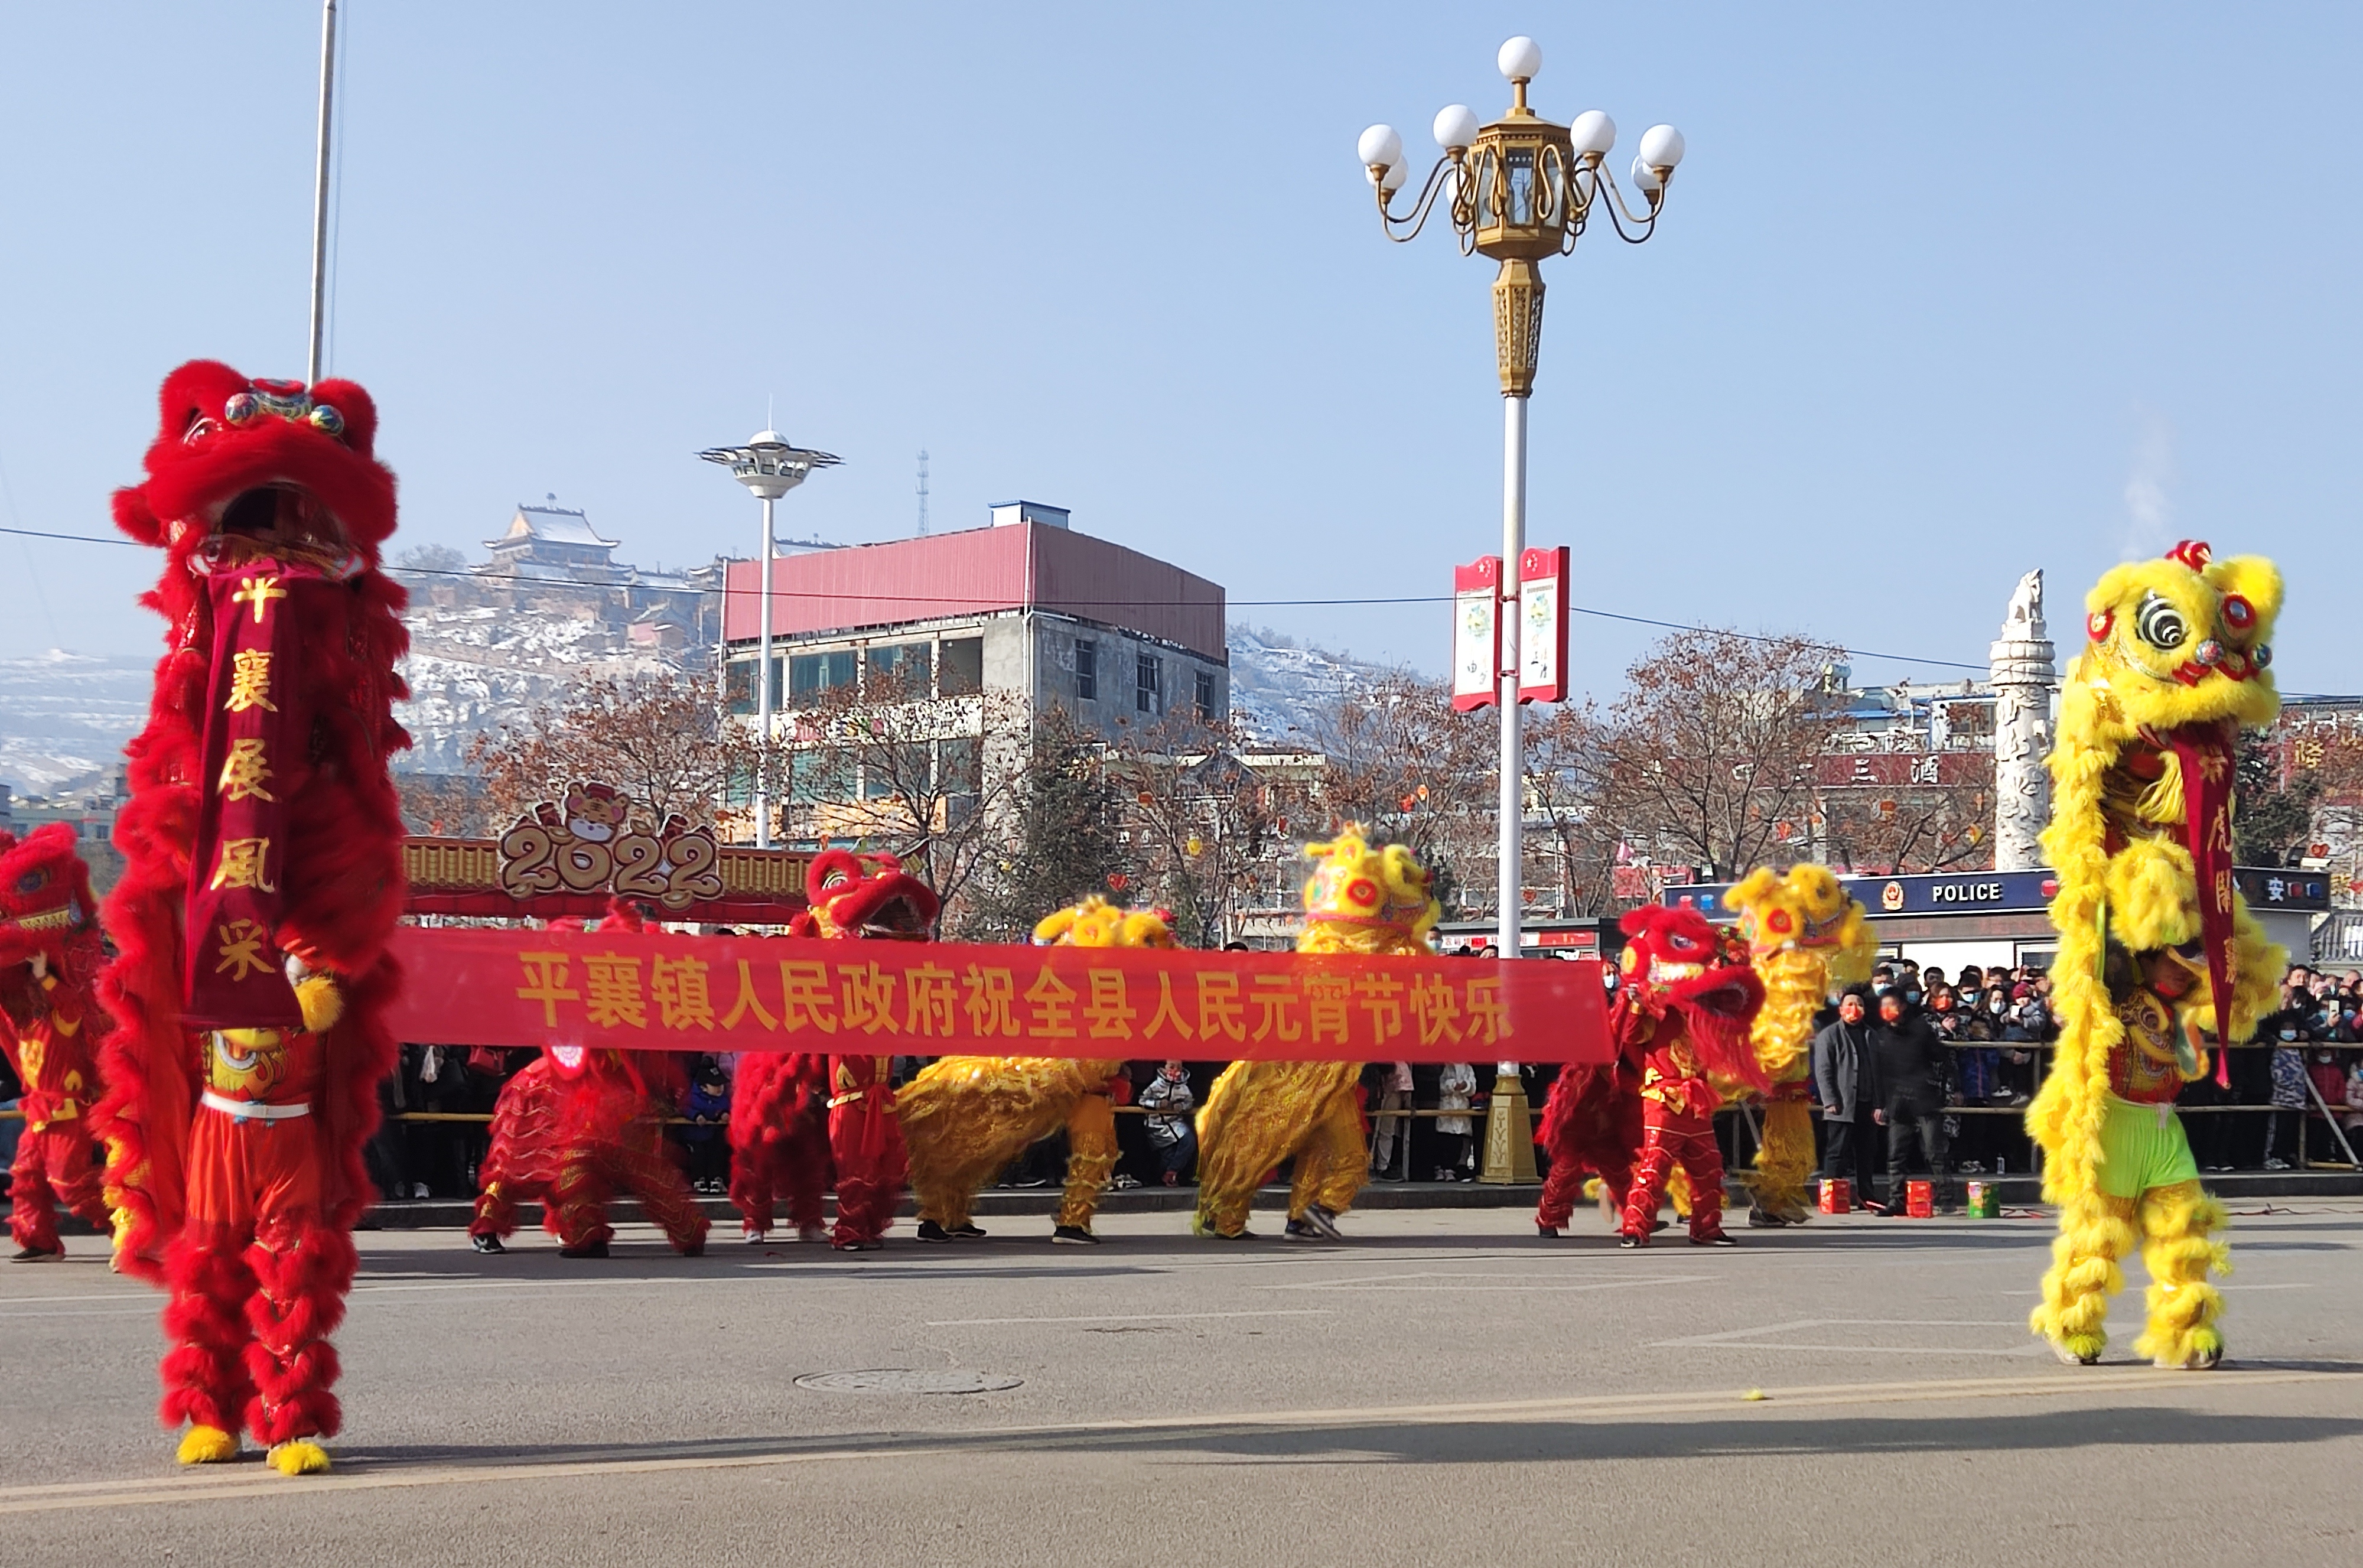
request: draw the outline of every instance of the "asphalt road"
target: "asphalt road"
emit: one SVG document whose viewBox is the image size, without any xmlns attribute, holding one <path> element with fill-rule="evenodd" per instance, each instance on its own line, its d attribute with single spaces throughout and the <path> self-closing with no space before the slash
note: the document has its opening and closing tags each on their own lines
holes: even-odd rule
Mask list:
<svg viewBox="0 0 2363 1568">
<path fill-rule="evenodd" d="M 608 1262 L 566 1263 L 538 1236 L 504 1259 L 478 1258 L 455 1231 L 369 1233 L 342 1348 L 349 1422 L 330 1476 L 283 1479 L 256 1461 L 180 1473 L 155 1419 L 156 1298 L 105 1270 L 102 1242 L 78 1237 L 67 1263 L 0 1269 L 0 1563 L 2144 1563 L 2251 1556 L 2276 1568 L 2363 1562 L 2363 1205 L 2307 1201 L 2237 1220 L 2227 1367 L 2212 1374 L 2160 1373 L 2128 1359 L 2139 1313 L 2137 1264 L 2109 1365 L 2063 1369 L 2024 1329 L 2049 1234 L 2047 1221 L 1823 1219 L 1798 1232 L 1743 1232 L 1739 1249 L 1619 1251 L 1593 1229 L 1543 1243 L 1514 1211 L 1398 1211 L 1353 1216 L 1346 1245 L 1195 1242 L 1177 1215 L 1115 1216 L 1099 1250 L 1049 1247 L 1045 1220 L 1003 1219 L 990 1241 L 848 1257 L 794 1245 L 680 1260 L 636 1228 Z M 929 1394 L 801 1386 L 796 1379 L 876 1370 L 1015 1383 L 992 1392 Z"/>
</svg>

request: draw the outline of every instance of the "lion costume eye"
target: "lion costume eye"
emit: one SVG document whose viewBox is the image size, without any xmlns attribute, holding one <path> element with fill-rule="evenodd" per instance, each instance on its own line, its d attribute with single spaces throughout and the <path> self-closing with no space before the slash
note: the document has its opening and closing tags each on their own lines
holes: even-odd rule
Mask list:
<svg viewBox="0 0 2363 1568">
<path fill-rule="evenodd" d="M 2180 646 L 2188 635 L 2188 627 L 2180 611 L 2160 595 L 2152 593 L 2145 596 L 2136 613 L 2136 632 L 2143 641 L 2161 651 L 2172 651 Z"/>
</svg>

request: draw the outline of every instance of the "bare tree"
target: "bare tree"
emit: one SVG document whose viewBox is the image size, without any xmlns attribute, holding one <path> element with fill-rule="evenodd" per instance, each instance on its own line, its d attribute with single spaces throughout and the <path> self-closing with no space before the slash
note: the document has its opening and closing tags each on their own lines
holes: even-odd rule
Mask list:
<svg viewBox="0 0 2363 1568">
<path fill-rule="evenodd" d="M 1991 835 L 1994 806 L 1994 758 L 1989 750 L 1823 757 L 1816 765 L 1817 832 L 1825 858 L 1836 866 L 1871 875 L 1980 869 L 1992 864 Z M 1799 840 L 1807 838 L 1806 824 L 1794 825 Z"/>
<path fill-rule="evenodd" d="M 1588 702 L 1582 706 L 1560 705 L 1526 716 L 1523 752 L 1525 813 L 1529 824 L 1541 831 L 1528 833 L 1528 857 L 1534 870 L 1549 872 L 1559 913 L 1568 917 L 1600 914 L 1611 907 L 1611 874 L 1619 837 L 1604 806 L 1606 774 L 1602 720 L 1596 709 Z"/>
<path fill-rule="evenodd" d="M 791 836 L 875 846 L 898 855 L 907 869 L 935 889 L 948 909 L 967 895 L 1011 828 L 1011 806 L 1023 786 L 1028 762 L 1026 706 L 1019 694 L 998 690 L 939 696 L 930 671 L 923 665 L 865 672 L 860 681 L 812 695 L 787 718 L 793 742 L 773 756 L 774 792 L 786 799 L 785 817 Z"/>
<path fill-rule="evenodd" d="M 1450 904 L 1461 887 L 1490 888 L 1499 855 L 1495 847 L 1497 719 L 1491 709 L 1462 715 L 1452 710 L 1448 686 L 1403 672 L 1341 696 L 1329 734 L 1321 738 L 1326 753 L 1321 802 L 1333 828 L 1357 820 L 1408 845 L 1435 873 L 1437 894 Z"/>
<path fill-rule="evenodd" d="M 1140 880 L 1134 902 L 1160 904 L 1171 912 L 1177 933 L 1184 940 L 1212 948 L 1231 935 L 1236 911 L 1252 898 L 1280 848 L 1279 824 L 1289 819 L 1281 794 L 1246 760 L 1254 745 L 1237 721 L 1211 725 L 1175 712 L 1149 726 L 1123 726 L 1108 750 Z"/>
<path fill-rule="evenodd" d="M 1751 638 L 1725 629 L 1684 629 L 1659 639 L 1627 672 L 1627 684 L 1603 726 L 1603 805 L 1615 823 L 1653 854 L 1675 856 L 1718 880 L 1733 878 L 1756 864 L 1794 858 L 1795 828 L 1808 820 L 1814 805 L 1814 765 L 1827 751 L 1838 722 L 1825 691 L 1828 669 L 1843 657 L 1839 649 L 1802 637 Z"/>
<path fill-rule="evenodd" d="M 493 817 L 505 821 L 540 801 L 556 798 L 573 781 L 605 781 L 661 820 L 677 814 L 693 824 L 714 823 L 727 794 L 743 788 L 753 773 L 757 752 L 753 736 L 718 713 L 709 682 L 669 672 L 662 674 L 583 678 L 557 701 L 494 735 L 480 733 L 469 749 L 467 761 L 481 780 L 484 803 Z"/>
</svg>

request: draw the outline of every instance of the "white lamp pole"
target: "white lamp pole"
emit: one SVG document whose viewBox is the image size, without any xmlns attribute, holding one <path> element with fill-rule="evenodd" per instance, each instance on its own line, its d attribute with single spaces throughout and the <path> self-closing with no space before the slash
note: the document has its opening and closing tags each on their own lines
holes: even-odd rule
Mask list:
<svg viewBox="0 0 2363 1568">
<path fill-rule="evenodd" d="M 838 465 L 842 460 L 830 453 L 794 447 L 774 430 L 759 431 L 745 447 L 709 449 L 697 454 L 704 460 L 723 464 L 761 501 L 762 538 L 759 559 L 759 655 L 756 674 L 759 741 L 753 795 L 757 848 L 771 849 L 772 838 L 769 763 L 773 737 L 772 645 L 772 589 L 776 543 L 773 519 L 775 501 L 801 484 L 815 468 Z"/>
<path fill-rule="evenodd" d="M 1410 172 L 1399 133 L 1382 123 L 1365 129 L 1357 146 L 1389 238 L 1404 242 L 1418 234 L 1437 200 L 1448 191 L 1448 212 L 1462 250 L 1498 261 L 1493 294 L 1498 373 L 1504 406 L 1503 540 L 1498 604 L 1500 755 L 1496 951 L 1503 961 L 1520 957 L 1523 884 L 1523 740 L 1519 708 L 1522 563 L 1525 542 L 1527 417 L 1537 360 L 1545 289 L 1538 262 L 1571 251 L 1595 210 L 1605 210 L 1619 236 L 1635 244 L 1649 239 L 1684 142 L 1671 126 L 1657 126 L 1643 135 L 1631 176 L 1647 201 L 1644 214 L 1632 211 L 1603 163 L 1616 137 L 1610 117 L 1593 109 L 1565 127 L 1542 119 L 1527 105 L 1527 88 L 1542 64 L 1539 45 L 1522 35 L 1502 45 L 1496 65 L 1512 85 L 1514 101 L 1501 119 L 1481 126 L 1467 106 L 1450 105 L 1436 116 L 1432 132 L 1443 150 L 1403 217 L 1391 212 L 1392 196 L 1407 183 Z M 1515 1062 L 1501 1062 L 1489 1113 L 1483 1181 L 1532 1179 L 1532 1142 Z"/>
</svg>

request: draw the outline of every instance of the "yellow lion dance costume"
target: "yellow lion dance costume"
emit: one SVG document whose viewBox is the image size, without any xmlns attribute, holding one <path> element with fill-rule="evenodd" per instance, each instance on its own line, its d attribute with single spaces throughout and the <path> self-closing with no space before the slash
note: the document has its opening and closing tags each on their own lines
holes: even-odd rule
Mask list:
<svg viewBox="0 0 2363 1568">
<path fill-rule="evenodd" d="M 1348 1207 L 1368 1176 L 1368 1152 L 1354 1092 L 1362 1063 L 1236 1062 L 1216 1080 L 1197 1119 L 1201 1185 L 1193 1233 L 1224 1239 L 1253 1239 L 1247 1226 L 1254 1192 L 1281 1160 L 1296 1158 L 1285 1233 L 1300 1239 L 1337 1239 L 1337 1218 Z M 1296 944 L 1300 953 L 1431 954 L 1427 934 L 1442 912 L 1429 890 L 1430 873 L 1400 844 L 1373 849 L 1360 825 L 1349 825 L 1335 840 L 1305 846 L 1317 867 L 1304 888 L 1306 925 Z"/>
<path fill-rule="evenodd" d="M 1814 1165 L 1810 1051 L 1816 1014 L 1833 990 L 1868 979 L 1879 947 L 1862 905 L 1846 895 L 1834 873 L 1820 865 L 1800 864 L 1781 875 L 1759 867 L 1725 895 L 1725 905 L 1738 912 L 1739 931 L 1748 945 L 1751 963 L 1766 987 L 1766 1000 L 1752 1027 L 1751 1042 L 1757 1061 L 1775 1087 L 1766 1106 L 1762 1139 L 1751 1177 L 1750 1226 L 1803 1225 L 1810 1215 L 1804 1184 Z"/>
<path fill-rule="evenodd" d="M 1090 1227 L 1119 1152 L 1108 1082 L 1124 1070 L 1125 1061 L 1015 1057 L 948 1057 L 926 1067 L 895 1096 L 922 1242 L 973 1239 L 986 1234 L 971 1221 L 974 1196 L 1034 1143 L 1064 1129 L 1071 1141 L 1065 1188 L 1052 1239 L 1056 1243 L 1087 1245 L 1099 1241 Z M 1163 919 L 1152 913 L 1125 911 L 1094 896 L 1045 918 L 1034 930 L 1039 946 L 1171 948 L 1176 944 Z"/>
<path fill-rule="evenodd" d="M 2161 561 L 2122 564 L 2105 574 L 2087 598 L 2089 645 L 2067 673 L 2051 768 L 2056 806 L 2042 842 L 2060 882 L 2050 913 L 2061 939 L 2053 973 L 2060 1035 L 2052 1069 L 2026 1118 L 2046 1155 L 2044 1197 L 2061 1206 L 2060 1230 L 2031 1325 L 2066 1362 L 2092 1364 L 2104 1351 L 2107 1297 L 2124 1285 L 2118 1261 L 2139 1241 L 2149 1274 L 2147 1329 L 2136 1348 L 2160 1367 L 2202 1371 L 2222 1360 L 2221 1298 L 2207 1273 L 2228 1270 L 2228 1249 L 2210 1236 L 2227 1222 L 2224 1207 L 2205 1193 L 2172 1102 L 2180 1085 L 2206 1070 L 2205 1029 L 2224 1043 L 2245 1042 L 2275 996 L 2287 955 L 2266 940 L 2233 886 L 2231 822 L 2234 750 L 2239 728 L 2269 725 L 2279 710 L 2267 643 L 2283 596 L 2278 569 L 2258 556 L 2214 562 L 2206 544 L 2185 540 Z"/>
</svg>

